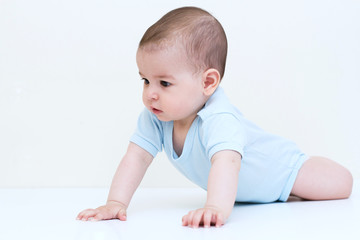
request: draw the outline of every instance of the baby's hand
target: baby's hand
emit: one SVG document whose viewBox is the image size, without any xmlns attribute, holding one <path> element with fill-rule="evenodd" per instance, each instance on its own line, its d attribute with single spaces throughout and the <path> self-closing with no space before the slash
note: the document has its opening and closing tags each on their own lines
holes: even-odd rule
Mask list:
<svg viewBox="0 0 360 240">
<path fill-rule="evenodd" d="M 105 205 L 99 207 L 95 209 L 88 209 L 83 211 L 79 213 L 76 219 L 78 220 L 89 221 L 87 220 L 96 221 L 103 220 L 118 219 L 122 221 L 126 221 L 127 216 L 126 215 L 126 206 L 120 203 L 116 202 L 109 202 Z"/>
<path fill-rule="evenodd" d="M 195 228 L 197 228 L 202 225 L 206 228 L 210 227 L 212 225 L 218 227 L 219 227 L 225 224 L 225 221 L 223 215 L 220 210 L 214 207 L 203 207 L 205 208 L 198 209 L 190 212 L 182 218 L 182 224 L 183 226 L 187 226 Z"/>
</svg>

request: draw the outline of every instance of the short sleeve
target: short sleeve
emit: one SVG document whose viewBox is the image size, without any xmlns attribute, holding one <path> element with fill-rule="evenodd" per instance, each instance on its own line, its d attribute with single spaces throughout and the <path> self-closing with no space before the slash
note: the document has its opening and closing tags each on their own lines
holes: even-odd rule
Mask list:
<svg viewBox="0 0 360 240">
<path fill-rule="evenodd" d="M 138 118 L 137 128 L 135 132 L 130 139 L 130 142 L 132 142 L 139 146 L 148 152 L 154 157 L 158 154 L 157 153 L 162 151 L 163 137 L 163 130 L 162 126 L 161 121 L 156 118 L 152 113 L 145 108 Z"/>
<path fill-rule="evenodd" d="M 218 113 L 210 116 L 204 120 L 201 129 L 202 141 L 206 151 L 209 161 L 215 153 L 224 150 L 231 150 L 239 152 L 243 156 L 244 151 L 244 147 L 247 139 L 245 129 L 243 125 L 240 120 L 236 118 L 233 114 L 229 113 Z"/>
</svg>

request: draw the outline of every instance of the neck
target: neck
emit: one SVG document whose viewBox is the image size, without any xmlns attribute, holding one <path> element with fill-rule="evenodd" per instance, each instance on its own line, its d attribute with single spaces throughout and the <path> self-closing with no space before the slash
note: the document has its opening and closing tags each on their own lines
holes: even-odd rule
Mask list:
<svg viewBox="0 0 360 240">
<path fill-rule="evenodd" d="M 185 119 L 178 120 L 174 120 L 174 127 L 176 127 L 176 129 L 189 129 L 192 123 L 195 119 L 197 115 L 196 113 L 195 115 L 193 115 Z"/>
</svg>

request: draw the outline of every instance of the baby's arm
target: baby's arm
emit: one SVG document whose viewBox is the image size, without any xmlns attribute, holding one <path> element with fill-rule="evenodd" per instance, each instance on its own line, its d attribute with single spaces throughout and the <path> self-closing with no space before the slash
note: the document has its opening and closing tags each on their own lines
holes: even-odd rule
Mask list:
<svg viewBox="0 0 360 240">
<path fill-rule="evenodd" d="M 104 220 L 117 218 L 121 220 L 126 220 L 126 210 L 136 189 L 139 185 L 148 167 L 151 163 L 153 159 L 152 155 L 134 143 L 130 143 L 126 153 L 118 167 L 118 168 L 113 179 L 106 205 L 93 209 L 88 209 L 81 212 L 77 217 L 78 220 Z"/>
<path fill-rule="evenodd" d="M 182 221 L 184 226 L 199 227 L 199 224 L 209 228 L 212 223 L 218 227 L 224 224 L 226 220 L 229 216 L 233 208 L 237 192 L 238 176 L 240 168 L 241 156 L 238 152 L 227 150 L 224 151 L 221 151 L 215 154 L 211 160 L 212 161 L 212 165 L 208 179 L 207 200 L 204 208 L 198 209 L 194 211 L 191 211 L 183 217 Z"/>
</svg>

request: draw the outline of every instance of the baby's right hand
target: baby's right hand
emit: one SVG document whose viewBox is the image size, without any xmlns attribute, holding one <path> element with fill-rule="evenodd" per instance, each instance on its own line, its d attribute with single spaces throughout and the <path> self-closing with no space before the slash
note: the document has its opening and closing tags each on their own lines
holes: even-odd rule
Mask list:
<svg viewBox="0 0 360 240">
<path fill-rule="evenodd" d="M 126 206 L 118 202 L 116 202 L 110 201 L 112 202 L 107 202 L 107 204 L 103 206 L 101 206 L 95 209 L 87 209 L 79 213 L 76 219 L 79 220 L 86 221 L 90 220 L 92 221 L 107 220 L 114 219 L 118 219 L 122 221 L 126 221 L 127 216 L 126 215 Z"/>
</svg>

